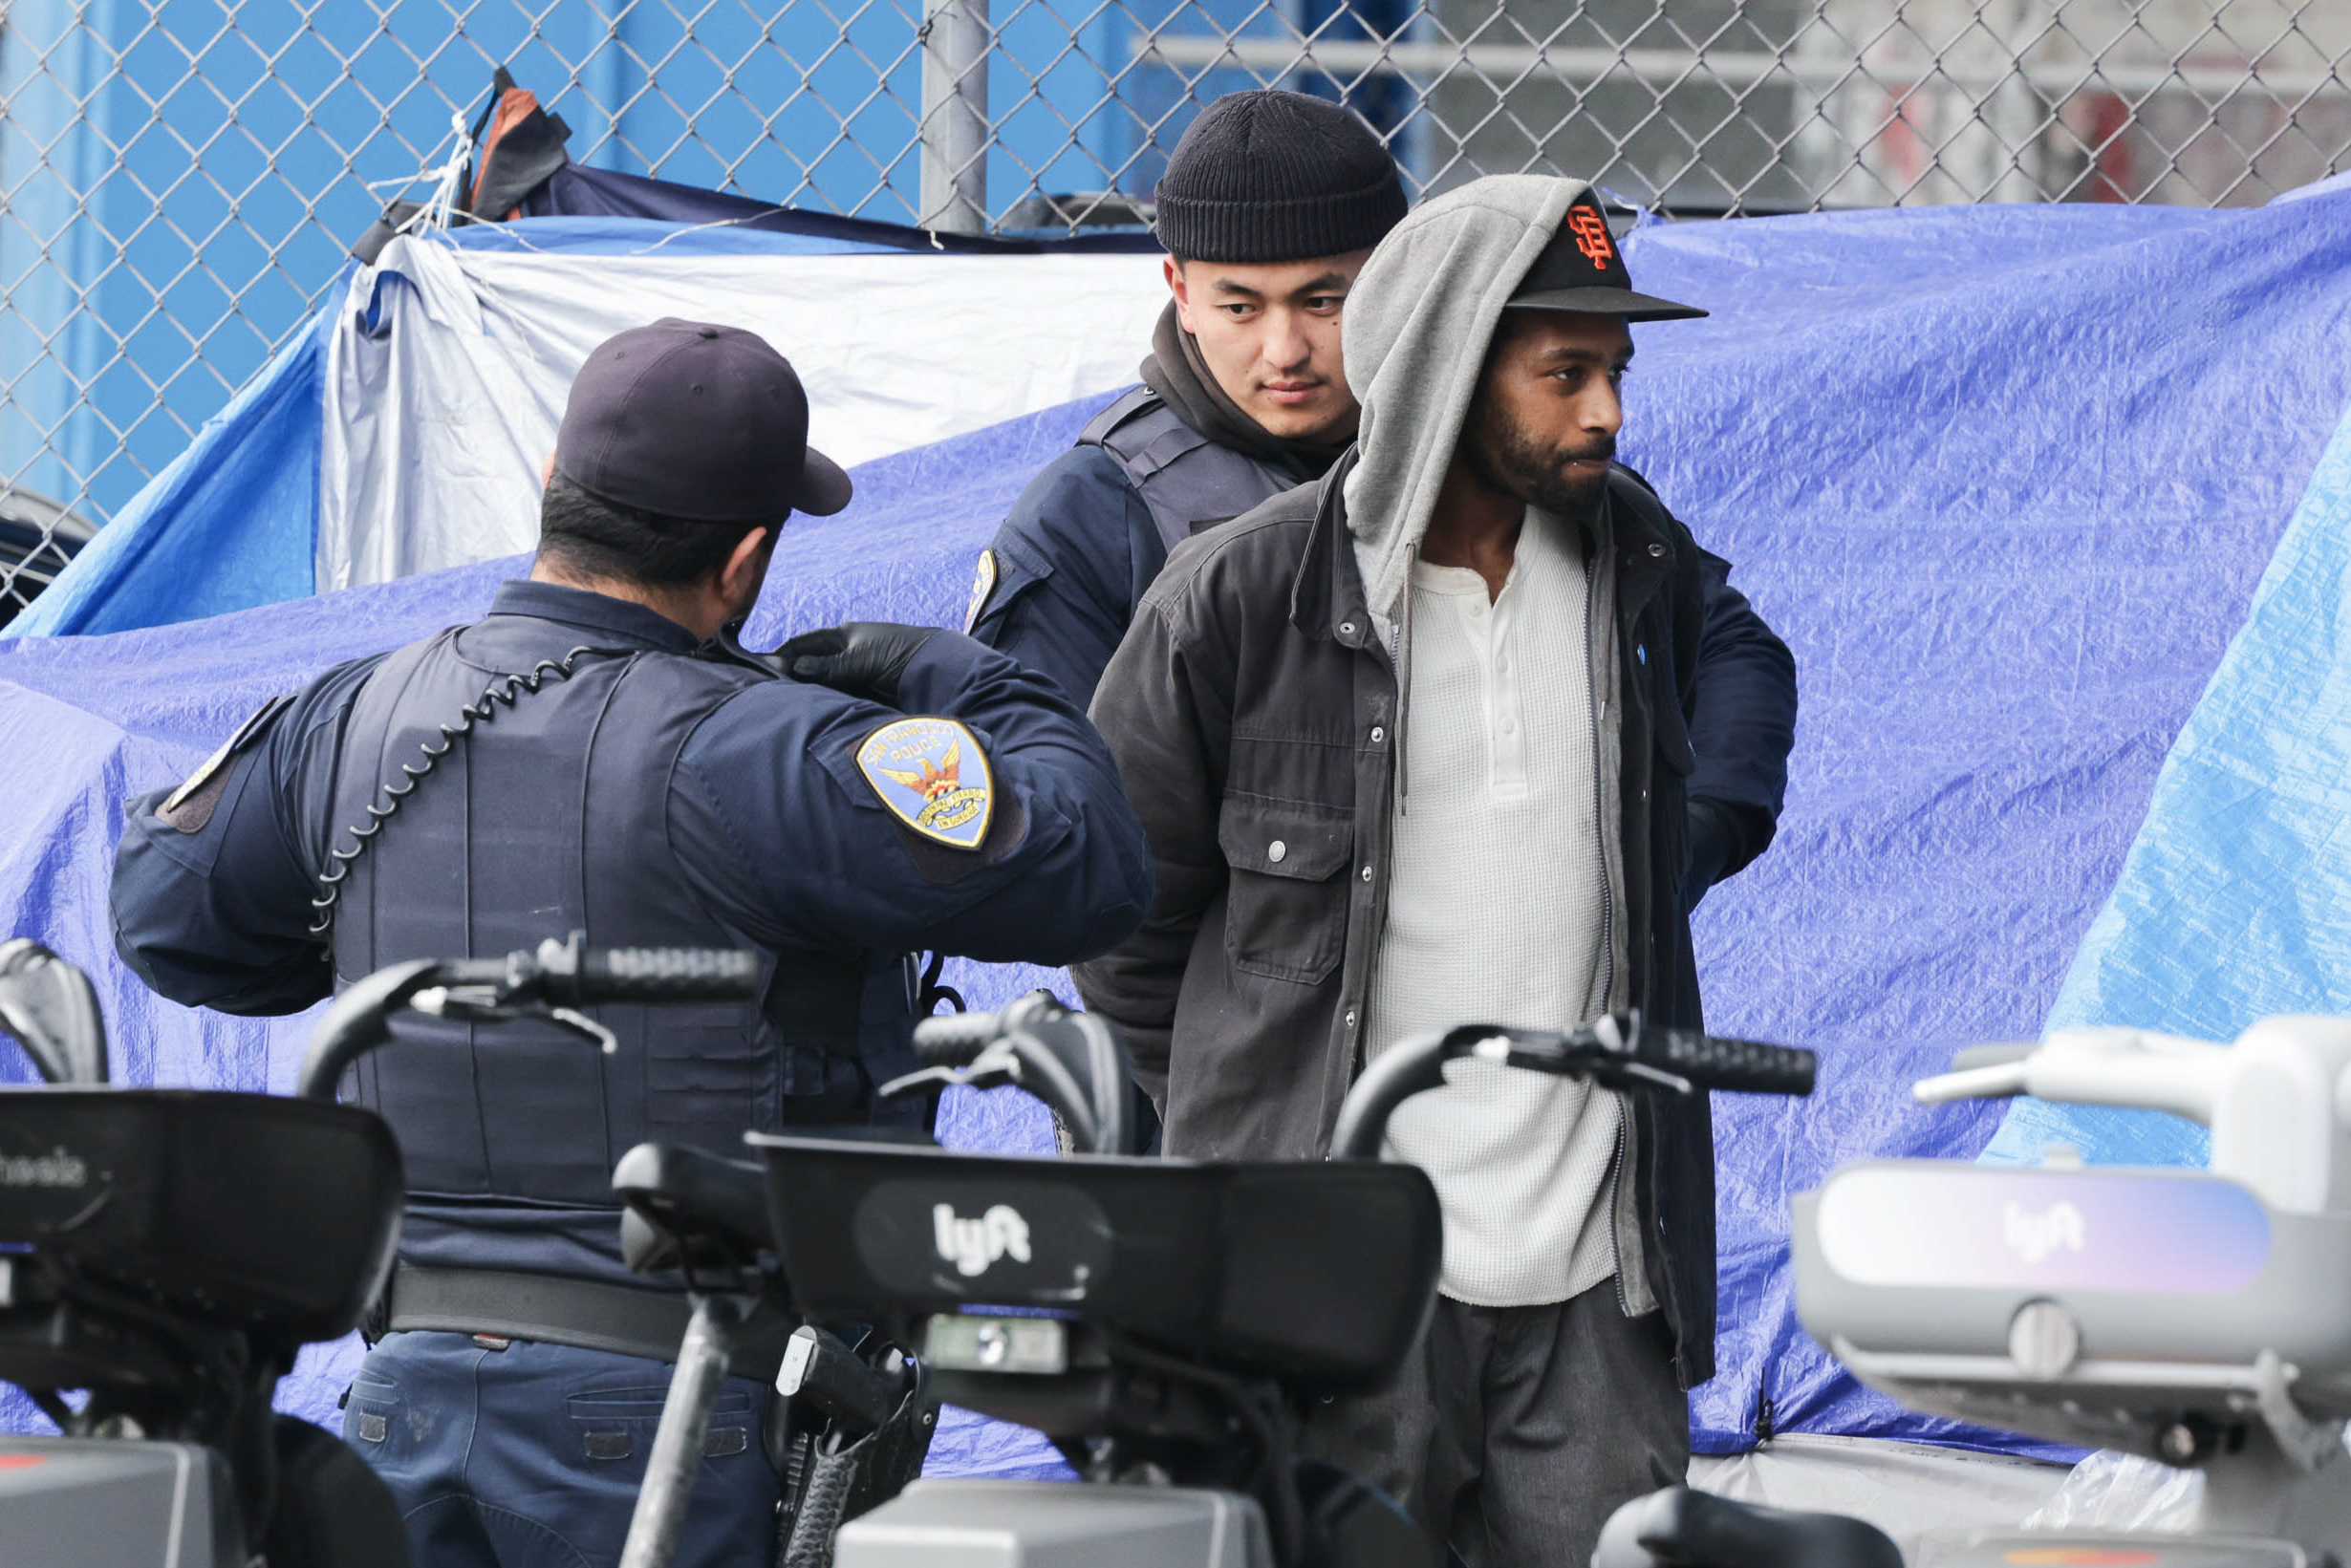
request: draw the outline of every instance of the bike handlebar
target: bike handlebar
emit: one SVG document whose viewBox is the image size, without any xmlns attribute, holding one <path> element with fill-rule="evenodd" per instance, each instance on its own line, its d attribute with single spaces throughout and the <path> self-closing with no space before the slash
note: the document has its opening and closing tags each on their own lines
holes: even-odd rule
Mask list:
<svg viewBox="0 0 2351 1568">
<path fill-rule="evenodd" d="M 743 950 L 682 948 L 586 949 L 575 936 L 571 943 L 544 942 L 536 953 L 514 953 L 502 959 L 444 960 L 431 984 L 449 986 L 495 985 L 515 998 L 527 998 L 560 1006 L 633 1003 L 656 1004 L 752 999 L 758 995 L 760 972 L 757 955 Z"/>
<path fill-rule="evenodd" d="M 914 1027 L 913 1043 L 917 1058 L 926 1066 L 964 1067 L 1003 1035 L 1005 1025 L 998 1012 L 944 1014 L 920 1020 Z"/>
<path fill-rule="evenodd" d="M 1641 1086 L 1686 1094 L 1702 1090 L 1804 1095 L 1814 1088 L 1817 1060 L 1811 1051 L 1650 1025 L 1634 1012 L 1603 1017 L 1584 1028 L 1564 1033 L 1473 1024 L 1398 1043 L 1377 1057 L 1359 1078 L 1341 1107 L 1332 1144 L 1333 1159 L 1377 1159 L 1390 1115 L 1407 1097 L 1443 1085 L 1445 1063 L 1470 1055 L 1556 1076 L 1585 1078 L 1618 1089 Z M 1113 1042 L 1083 1056 L 1043 1025 L 1076 1020 L 1041 994 L 1015 1001 L 1000 1014 L 977 1013 L 924 1019 L 914 1029 L 914 1049 L 929 1070 L 905 1084 L 970 1065 L 1003 1042 L 1029 1063 L 1025 1077 L 1014 1065 L 1011 1078 L 1043 1098 L 1073 1127 L 1084 1126 L 1106 1099 L 1098 1083 L 1107 1074 L 1124 1075 L 1127 1063 Z M 1106 1139 L 1090 1151 L 1118 1152 L 1121 1147 Z M 1051 1052 L 1029 1047 L 1049 1041 L 1066 1048 Z"/>
<path fill-rule="evenodd" d="M 1816 1084 L 1817 1059 L 1813 1051 L 1683 1030 L 1653 1029 L 1647 1032 L 1642 1060 L 1688 1080 L 1693 1086 L 1723 1091 L 1799 1096 L 1809 1095 Z"/>
<path fill-rule="evenodd" d="M 45 1083 L 82 1085 L 107 1083 L 106 1030 L 94 987 L 84 973 L 38 942 L 21 937 L 0 942 L 0 1032 L 16 1037 Z"/>
<path fill-rule="evenodd" d="M 1803 1095 L 1814 1087 L 1817 1058 L 1808 1050 L 1707 1036 L 1701 1032 L 1650 1026 L 1636 1013 L 1605 1016 L 1582 1029 L 1562 1033 L 1472 1024 L 1398 1042 L 1380 1054 L 1360 1076 L 1341 1106 L 1331 1144 L 1332 1159 L 1378 1159 L 1390 1115 L 1409 1097 L 1443 1085 L 1446 1063 L 1469 1056 L 1558 1076 L 1583 1078 L 1615 1088 L 1649 1087 L 1688 1094 L 1702 1089 Z"/>
<path fill-rule="evenodd" d="M 764 979 L 757 954 L 740 950 L 682 948 L 588 949 L 583 934 L 574 933 L 567 942 L 550 938 L 536 949 L 487 959 L 416 960 L 380 969 L 354 983 L 336 999 L 313 1035 L 295 1090 L 302 1097 L 332 1101 L 342 1073 L 356 1059 L 390 1041 L 389 1017 L 429 991 L 488 993 L 476 1016 L 496 1019 L 508 1007 L 543 1007 L 560 1012 L 586 1006 L 632 1003 L 654 1005 L 757 999 Z"/>
</svg>

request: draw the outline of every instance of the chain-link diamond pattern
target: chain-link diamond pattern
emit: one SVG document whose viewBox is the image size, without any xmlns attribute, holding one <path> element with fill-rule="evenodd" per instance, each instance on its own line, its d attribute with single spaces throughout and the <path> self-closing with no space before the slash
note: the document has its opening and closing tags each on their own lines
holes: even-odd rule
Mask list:
<svg viewBox="0 0 2351 1568">
<path fill-rule="evenodd" d="M 1499 170 L 1547 169 L 1591 177 L 1621 199 L 1697 214 L 1926 203 L 2045 200 L 2246 204 L 2351 166 L 2351 0 L 8 0 L 0 33 L 0 616 L 54 574 L 63 549 L 119 510 L 304 324 L 397 182 L 446 158 L 452 114 L 474 111 L 499 64 L 568 119 L 583 161 L 899 223 L 1057 230 L 1134 219 L 1175 140 L 1200 104 L 1238 87 L 1280 83 L 1346 99 L 1388 136 L 1419 193 Z"/>
</svg>

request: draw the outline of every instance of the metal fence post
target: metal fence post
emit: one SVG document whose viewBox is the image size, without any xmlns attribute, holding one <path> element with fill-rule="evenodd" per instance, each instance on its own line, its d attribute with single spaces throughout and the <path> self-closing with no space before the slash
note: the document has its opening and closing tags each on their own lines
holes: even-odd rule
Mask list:
<svg viewBox="0 0 2351 1568">
<path fill-rule="evenodd" d="M 990 131 L 987 114 L 987 65 L 992 42 L 987 0 L 925 0 L 921 90 L 919 222 L 925 227 L 954 232 L 982 233 L 987 227 L 986 158 Z"/>
</svg>

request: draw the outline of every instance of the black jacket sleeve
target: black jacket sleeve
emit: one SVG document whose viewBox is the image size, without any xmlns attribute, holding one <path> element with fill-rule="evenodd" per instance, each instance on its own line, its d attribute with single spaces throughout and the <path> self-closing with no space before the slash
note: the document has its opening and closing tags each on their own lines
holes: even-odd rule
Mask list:
<svg viewBox="0 0 2351 1568">
<path fill-rule="evenodd" d="M 304 840 L 302 799 L 331 783 L 330 752 L 353 696 L 381 656 L 373 656 L 327 671 L 272 719 L 248 749 L 206 766 L 220 775 L 194 810 L 164 810 L 172 791 L 157 791 L 127 803 L 110 887 L 110 911 L 117 952 L 152 990 L 174 1001 L 244 1016 L 295 1013 L 331 994 L 333 977 L 326 942 L 313 930 L 318 883 Z"/>
<path fill-rule="evenodd" d="M 1692 903 L 1709 886 L 1736 872 L 1763 852 L 1773 838 L 1785 793 L 1788 757 L 1794 741 L 1798 701 L 1795 662 L 1788 648 L 1729 580 L 1730 563 L 1700 549 L 1700 579 L 1703 612 L 1690 734 L 1696 763 L 1691 779 Z"/>
</svg>

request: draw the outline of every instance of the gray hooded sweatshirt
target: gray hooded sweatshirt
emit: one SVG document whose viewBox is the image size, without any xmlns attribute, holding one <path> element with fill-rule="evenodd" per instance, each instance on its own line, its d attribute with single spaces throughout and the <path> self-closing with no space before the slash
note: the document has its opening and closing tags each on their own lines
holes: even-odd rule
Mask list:
<svg viewBox="0 0 2351 1568">
<path fill-rule="evenodd" d="M 1361 406 L 1358 462 L 1344 482 L 1348 520 L 1370 610 L 1377 618 L 1399 618 L 1412 558 L 1425 534 L 1480 376 L 1484 345 L 1492 340 L 1508 298 L 1553 237 L 1567 209 L 1588 188 L 1584 182 L 1534 175 L 1486 177 L 1430 201 L 1406 217 L 1373 253 L 1350 291 L 1343 325 L 1343 349 L 1350 385 Z"/>
<path fill-rule="evenodd" d="M 1511 589 L 1464 642 L 1458 595 L 1415 587 L 1416 560 L 1507 301 L 1585 187 L 1580 182 L 1522 175 L 1479 181 L 1426 204 L 1378 247 L 1352 292 L 1345 328 L 1348 375 L 1364 409 L 1360 462 L 1345 479 L 1348 526 L 1370 610 L 1397 672 L 1398 787 L 1390 855 L 1400 908 L 1385 923 L 1364 1043 L 1371 1056 L 1407 1035 L 1474 1016 L 1531 1027 L 1568 1028 L 1622 1001 L 1618 855 L 1598 824 L 1615 820 L 1616 734 L 1610 717 L 1607 595 L 1615 573 L 1601 567 L 1608 531 L 1547 518 L 1529 522 L 1566 547 L 1570 561 L 1526 535 Z M 1615 1254 L 1638 1257 L 1638 1224 L 1613 1175 L 1629 1128 L 1614 1092 L 1481 1064 L 1456 1069 L 1455 1087 L 1400 1111 L 1391 1129 L 1391 1155 L 1422 1165 L 1436 1181 L 1447 1217 L 1446 1294 L 1487 1306 L 1562 1300 L 1618 1271 Z M 1496 773 L 1513 744 L 1503 720 L 1543 751 L 1525 762 L 1545 775 L 1531 800 L 1524 782 Z M 1469 649 L 1504 633 L 1480 677 L 1458 666 Z M 1628 1309 L 1650 1305 L 1639 1267 L 1623 1270 Z M 1504 862 L 1520 870 L 1520 895 L 1498 906 Z M 1450 692 L 1443 708 L 1415 713 L 1414 699 Z M 1538 667 L 1553 677 L 1523 683 Z"/>
</svg>

